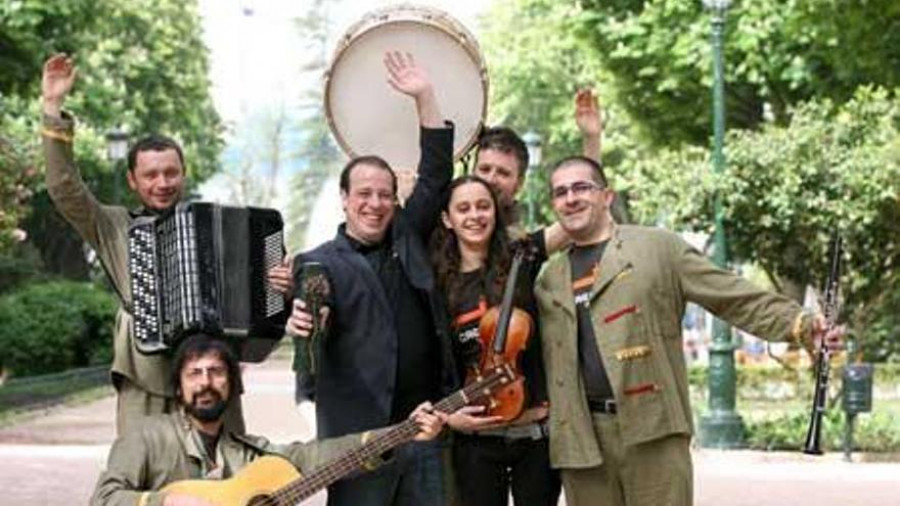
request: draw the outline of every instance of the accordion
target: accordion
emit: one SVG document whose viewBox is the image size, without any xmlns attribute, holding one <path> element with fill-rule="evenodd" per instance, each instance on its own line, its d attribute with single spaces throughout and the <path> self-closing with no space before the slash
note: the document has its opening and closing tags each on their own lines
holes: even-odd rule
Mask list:
<svg viewBox="0 0 900 506">
<path fill-rule="evenodd" d="M 279 212 L 271 209 L 234 207 L 198 202 L 179 204 L 171 211 L 158 217 L 140 217 L 129 227 L 128 242 L 132 302 L 133 336 L 137 350 L 148 354 L 164 352 L 177 346 L 181 339 L 195 333 L 202 333 L 225 338 L 233 345 L 241 361 L 258 362 L 265 359 L 283 335 L 288 309 L 282 294 L 269 287 L 266 279 L 268 270 L 281 262 L 284 256 L 282 219 Z"/>
</svg>

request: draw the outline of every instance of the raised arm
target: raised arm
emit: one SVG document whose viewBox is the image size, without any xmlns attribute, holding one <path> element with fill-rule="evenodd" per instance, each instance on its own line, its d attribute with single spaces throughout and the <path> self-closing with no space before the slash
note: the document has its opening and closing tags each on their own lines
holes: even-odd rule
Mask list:
<svg viewBox="0 0 900 506">
<path fill-rule="evenodd" d="M 575 121 L 582 135 L 582 155 L 599 163 L 601 163 L 601 156 L 602 138 L 604 126 L 602 116 L 602 111 L 599 105 L 597 97 L 591 89 L 580 89 L 575 95 Z"/>
<path fill-rule="evenodd" d="M 453 164 L 453 126 L 443 120 L 437 102 L 432 83 L 426 71 L 418 66 L 410 53 L 402 54 L 396 51 L 386 54 L 384 60 L 389 82 L 397 91 L 415 99 L 420 123 L 420 159 L 415 186 L 405 205 L 404 214 L 415 231 L 426 241 L 437 224 L 440 215 L 442 194 L 452 180 Z"/>
<path fill-rule="evenodd" d="M 85 240 L 95 249 L 99 247 L 99 221 L 108 219 L 99 203 L 83 181 L 75 164 L 73 152 L 74 122 L 62 109 L 66 98 L 73 87 L 77 76 L 77 71 L 71 58 L 63 54 L 56 54 L 48 59 L 43 67 L 42 82 L 42 108 L 43 112 L 42 131 L 44 154 L 47 167 L 45 178 L 48 192 L 57 209 Z"/>
</svg>

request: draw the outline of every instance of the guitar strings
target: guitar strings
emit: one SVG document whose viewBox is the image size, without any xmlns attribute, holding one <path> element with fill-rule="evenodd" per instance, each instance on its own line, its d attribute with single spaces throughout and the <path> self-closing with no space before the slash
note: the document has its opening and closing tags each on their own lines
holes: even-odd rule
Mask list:
<svg viewBox="0 0 900 506">
<path fill-rule="evenodd" d="M 369 462 L 379 455 L 414 437 L 419 431 L 418 425 L 414 420 L 408 419 L 381 434 L 368 443 L 351 451 L 327 464 L 311 472 L 308 476 L 300 478 L 265 497 L 257 504 L 261 506 L 297 504 L 327 486 Z M 466 387 L 436 404 L 433 409 L 448 413 L 453 412 L 467 404 L 470 400 L 487 395 L 493 387 L 508 377 L 506 371 L 498 371 L 482 381 Z"/>
</svg>

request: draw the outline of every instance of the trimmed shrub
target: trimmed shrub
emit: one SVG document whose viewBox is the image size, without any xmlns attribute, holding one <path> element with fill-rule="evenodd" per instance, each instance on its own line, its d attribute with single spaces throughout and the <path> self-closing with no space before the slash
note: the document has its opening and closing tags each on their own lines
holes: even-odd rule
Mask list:
<svg viewBox="0 0 900 506">
<path fill-rule="evenodd" d="M 112 356 L 113 326 L 117 304 L 115 298 L 108 292 L 92 284 L 67 281 L 54 281 L 32 284 L 0 298 L 0 367 L 17 376 L 24 376 L 57 372 L 71 368 L 108 363 Z"/>
</svg>

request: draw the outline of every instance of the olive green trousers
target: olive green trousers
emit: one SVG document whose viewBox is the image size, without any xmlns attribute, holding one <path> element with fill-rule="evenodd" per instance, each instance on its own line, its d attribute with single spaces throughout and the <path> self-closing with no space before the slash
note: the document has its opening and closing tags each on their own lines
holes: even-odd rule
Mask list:
<svg viewBox="0 0 900 506">
<path fill-rule="evenodd" d="M 690 451 L 690 437 L 686 435 L 675 435 L 658 440 L 627 447 L 622 446 L 616 415 L 594 413 L 593 418 L 594 431 L 599 442 L 604 462 L 596 467 L 580 469 L 562 469 L 561 473 L 567 506 L 691 506 L 693 499 L 693 475 Z"/>
</svg>

